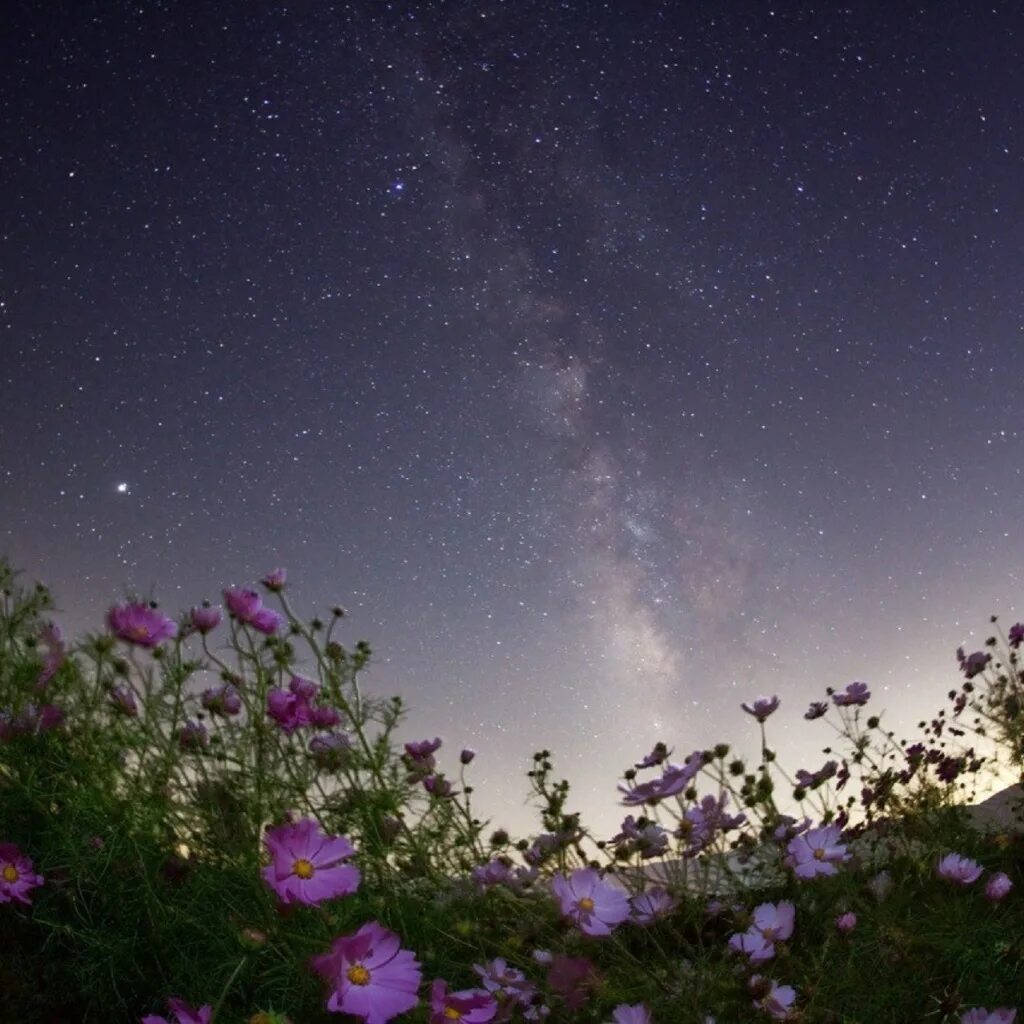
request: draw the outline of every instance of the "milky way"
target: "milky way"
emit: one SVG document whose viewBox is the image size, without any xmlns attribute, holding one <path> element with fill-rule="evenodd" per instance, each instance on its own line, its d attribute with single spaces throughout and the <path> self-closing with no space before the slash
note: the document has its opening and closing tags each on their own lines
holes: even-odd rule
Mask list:
<svg viewBox="0 0 1024 1024">
<path fill-rule="evenodd" d="M 0 478 L 0 551 L 56 590 L 66 631 L 99 628 L 106 606 L 133 591 L 176 612 L 284 565 L 295 605 L 310 616 L 340 602 L 350 610 L 347 640 L 368 639 L 376 653 L 365 686 L 412 706 L 401 739 L 444 737 L 452 773 L 460 746 L 474 746 L 475 805 L 518 832 L 540 827 L 524 805 L 531 753 L 546 746 L 575 787 L 570 804 L 601 832 L 617 828 L 616 777 L 661 738 L 682 756 L 722 738 L 748 750 L 757 732 L 738 704 L 764 692 L 782 695 L 772 736 L 789 768 L 816 768 L 831 733 L 806 726 L 801 712 L 826 687 L 867 680 L 893 726 L 907 731 L 956 682 L 955 646 L 981 646 L 991 612 L 1016 622 L 1024 493 L 1018 387 L 1024 351 L 1024 163 L 1021 158 L 1024 16 L 1016 3 L 822 5 L 500 2 L 203 5 L 140 3 L 21 5 L 7 26 L 3 78 Z"/>
</svg>

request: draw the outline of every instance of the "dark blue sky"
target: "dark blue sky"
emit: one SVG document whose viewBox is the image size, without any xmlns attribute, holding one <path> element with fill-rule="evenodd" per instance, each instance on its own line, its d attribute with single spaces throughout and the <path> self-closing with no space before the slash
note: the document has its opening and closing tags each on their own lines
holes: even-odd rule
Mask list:
<svg viewBox="0 0 1024 1024">
<path fill-rule="evenodd" d="M 286 565 L 296 606 L 311 615 L 339 601 L 351 610 L 347 639 L 367 638 L 377 653 L 365 684 L 376 693 L 402 693 L 414 710 L 402 738 L 444 737 L 452 771 L 461 745 L 477 746 L 477 804 L 518 830 L 534 825 L 521 806 L 532 751 L 548 746 L 575 786 L 585 820 L 614 829 L 616 774 L 662 738 L 682 755 L 721 738 L 747 745 L 755 732 L 739 701 L 777 691 L 784 704 L 771 723 L 788 766 L 814 768 L 831 733 L 805 726 L 801 711 L 826 686 L 868 681 L 893 722 L 908 725 L 939 705 L 957 676 L 954 647 L 981 645 L 990 613 L 1019 618 L 1022 422 L 1018 392 L 1024 349 L 1023 14 L 1017 3 L 867 4 L 445 2 L 312 5 L 160 3 L 21 4 L 4 32 L 0 174 L 0 551 L 56 589 L 67 630 L 94 629 L 127 588 L 155 596 L 172 612 Z"/>
</svg>

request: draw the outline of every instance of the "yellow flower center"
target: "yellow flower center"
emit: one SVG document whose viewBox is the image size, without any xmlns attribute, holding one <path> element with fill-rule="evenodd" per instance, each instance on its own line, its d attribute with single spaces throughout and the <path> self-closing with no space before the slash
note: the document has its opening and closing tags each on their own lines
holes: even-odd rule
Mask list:
<svg viewBox="0 0 1024 1024">
<path fill-rule="evenodd" d="M 133 637 L 139 640 L 146 640 L 149 636 L 149 631 L 147 627 L 143 625 L 137 625 L 130 628 L 130 632 Z"/>
<path fill-rule="evenodd" d="M 13 883 L 17 881 L 19 877 L 17 870 L 14 866 L 9 864 L 5 866 L 2 872 L 2 876 L 5 881 L 9 883 Z"/>
<path fill-rule="evenodd" d="M 592 911 L 595 905 L 593 899 L 587 897 L 583 897 L 577 902 L 580 909 L 586 912 Z"/>
<path fill-rule="evenodd" d="M 301 879 L 308 880 L 314 875 L 314 866 L 308 859 L 299 859 L 294 862 L 293 867 L 293 873 Z"/>
<path fill-rule="evenodd" d="M 370 973 L 365 967 L 360 964 L 355 964 L 348 969 L 347 974 L 348 979 L 352 984 L 362 986 L 368 985 L 370 981 Z"/>
<path fill-rule="evenodd" d="M 768 927 L 763 929 L 762 930 L 762 934 L 765 939 L 769 941 L 773 941 L 775 936 L 775 929 L 772 927 Z"/>
<path fill-rule="evenodd" d="M 821 848 L 817 848 L 813 851 L 813 855 L 815 859 L 820 861 L 825 858 L 825 850 Z"/>
<path fill-rule="evenodd" d="M 453 1007 L 447 1006 L 443 1012 L 443 1016 L 448 1019 L 457 1020 L 462 1018 L 462 1013 Z"/>
</svg>

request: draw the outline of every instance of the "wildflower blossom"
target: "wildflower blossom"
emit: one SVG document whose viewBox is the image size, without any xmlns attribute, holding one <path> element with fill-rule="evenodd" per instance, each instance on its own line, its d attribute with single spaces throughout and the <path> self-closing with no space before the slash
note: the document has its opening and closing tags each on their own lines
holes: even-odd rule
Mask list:
<svg viewBox="0 0 1024 1024">
<path fill-rule="evenodd" d="M 32 905 L 27 895 L 30 890 L 43 884 L 44 878 L 33 871 L 32 861 L 13 843 L 0 843 L 0 904 L 17 901 L 25 905 Z"/>
<path fill-rule="evenodd" d="M 939 878 L 964 886 L 972 884 L 982 875 L 983 868 L 974 861 L 954 853 L 950 853 L 939 859 L 936 868 L 936 873 Z"/>
<path fill-rule="evenodd" d="M 275 687 L 270 689 L 267 695 L 267 714 L 276 721 L 283 732 L 290 734 L 299 728 L 313 724 L 313 709 L 311 703 L 318 691 L 318 685 L 299 676 L 292 676 L 288 690 Z"/>
<path fill-rule="evenodd" d="M 309 750 L 312 757 L 317 766 L 326 769 L 336 769 L 341 767 L 353 745 L 353 739 L 345 733 L 338 734 L 332 733 L 312 737 L 309 746 Z"/>
<path fill-rule="evenodd" d="M 212 1006 L 205 1005 L 195 1010 L 179 998 L 167 997 L 167 1003 L 174 1017 L 174 1021 L 169 1021 L 166 1017 L 155 1015 L 148 1015 L 140 1019 L 143 1024 L 209 1024 L 212 1018 Z"/>
<path fill-rule="evenodd" d="M 188 719 L 179 733 L 179 745 L 183 750 L 196 751 L 209 747 L 209 737 L 206 727 L 201 723 Z"/>
<path fill-rule="evenodd" d="M 836 922 L 836 928 L 842 934 L 848 934 L 856 927 L 857 921 L 856 915 L 852 912 L 846 912 L 837 917 Z"/>
<path fill-rule="evenodd" d="M 991 876 L 988 880 L 985 887 L 985 897 L 994 903 L 1001 901 L 1010 892 L 1013 887 L 1013 883 L 1006 873 L 1000 872 Z"/>
<path fill-rule="evenodd" d="M 460 753 L 460 763 L 463 765 L 468 765 L 472 762 L 476 755 L 476 751 L 471 748 L 463 748 Z"/>
<path fill-rule="evenodd" d="M 284 904 L 299 903 L 315 905 L 325 900 L 355 892 L 359 885 L 361 876 L 358 867 L 342 863 L 357 852 L 346 837 L 327 836 L 321 832 L 316 821 L 308 818 L 267 831 L 263 841 L 274 862 L 262 870 L 262 876 Z"/>
<path fill-rule="evenodd" d="M 662 764 L 671 753 L 663 742 L 657 742 L 652 751 L 640 761 L 634 764 L 634 768 L 641 769 Z"/>
<path fill-rule="evenodd" d="M 203 635 L 208 634 L 220 624 L 222 617 L 219 608 L 204 605 L 192 608 L 190 614 L 192 629 Z"/>
<path fill-rule="evenodd" d="M 790 840 L 787 846 L 788 855 L 783 862 L 793 870 L 796 877 L 807 880 L 820 875 L 828 876 L 837 874 L 836 864 L 845 862 L 849 857 L 846 847 L 840 844 L 841 829 L 834 824 L 808 831 Z"/>
<path fill-rule="evenodd" d="M 108 613 L 108 625 L 115 635 L 126 642 L 146 648 L 154 648 L 167 639 L 177 636 L 177 626 L 175 622 L 144 603 L 131 603 L 112 607 Z"/>
<path fill-rule="evenodd" d="M 280 568 L 274 570 L 259 581 L 270 591 L 273 592 L 279 592 L 284 589 L 287 577 L 286 569 Z"/>
<path fill-rule="evenodd" d="M 1016 1009 L 1006 1008 L 999 1008 L 989 1011 L 984 1008 L 975 1008 L 964 1013 L 959 1024 L 1012 1024 L 1016 1019 Z"/>
<path fill-rule="evenodd" d="M 975 652 L 965 658 L 963 647 L 957 649 L 956 654 L 958 662 L 968 681 L 981 673 L 992 659 L 991 654 L 981 651 Z"/>
<path fill-rule="evenodd" d="M 571 1011 L 578 1009 L 586 1002 L 589 989 L 599 983 L 599 978 L 591 960 L 585 957 L 577 958 L 554 954 L 547 976 L 547 984 L 556 993 L 561 996 L 566 1008 Z"/>
<path fill-rule="evenodd" d="M 613 1024 L 652 1024 L 651 1014 L 648 1008 L 642 1004 L 621 1004 L 616 1006 L 613 1012 Z"/>
<path fill-rule="evenodd" d="M 740 705 L 742 709 L 762 723 L 780 706 L 780 698 L 776 695 L 771 697 L 761 697 L 757 699 L 751 704 L 745 702 Z"/>
<path fill-rule="evenodd" d="M 862 706 L 867 703 L 871 695 L 870 691 L 866 683 L 860 682 L 851 682 L 843 692 L 833 694 L 833 701 L 836 706 Z"/>
<path fill-rule="evenodd" d="M 662 778 L 638 785 L 631 790 L 621 784 L 617 787 L 624 794 L 621 802 L 628 806 L 635 806 L 647 803 L 654 803 L 669 796 L 676 795 L 688 787 L 703 765 L 703 751 L 694 751 L 687 759 L 684 766 L 670 763 L 664 768 Z"/>
<path fill-rule="evenodd" d="M 755 996 L 754 1005 L 766 1013 L 774 1019 L 783 1020 L 787 1018 L 794 1002 L 796 997 L 796 991 L 790 986 L 780 986 L 774 981 L 769 981 L 758 975 L 753 975 L 750 980 L 751 991 L 758 992 L 765 984 L 769 985 L 767 993 L 759 997 Z"/>
<path fill-rule="evenodd" d="M 237 688 L 233 684 L 227 683 L 218 688 L 213 688 L 203 691 L 201 698 L 201 705 L 212 714 L 228 717 L 240 714 L 242 703 L 241 696 Z"/>
<path fill-rule="evenodd" d="M 485 990 L 491 993 L 503 993 L 507 995 L 517 994 L 532 986 L 522 971 L 508 966 L 506 960 L 501 957 L 496 957 L 487 965 L 474 964 L 473 969 L 481 979 L 481 983 Z"/>
<path fill-rule="evenodd" d="M 111 705 L 115 711 L 128 717 L 134 718 L 138 716 L 138 707 L 135 695 L 130 686 L 122 683 L 111 688 L 108 695 Z"/>
<path fill-rule="evenodd" d="M 664 889 L 656 888 L 630 898 L 631 912 L 630 920 L 639 925 L 648 925 L 672 912 L 677 906 L 676 902 Z"/>
<path fill-rule="evenodd" d="M 174 997 L 168 997 L 167 1002 L 174 1017 L 174 1021 L 169 1021 L 166 1017 L 155 1015 L 148 1015 L 141 1018 L 142 1024 L 209 1024 L 212 1017 L 212 1008 L 209 1004 L 196 1009 L 192 1008 L 182 1000 Z"/>
<path fill-rule="evenodd" d="M 448 993 L 446 981 L 438 979 L 433 982 L 431 990 L 431 1011 L 430 1024 L 446 1024 L 453 1020 L 463 1021 L 467 1024 L 483 1024 L 493 1019 L 498 1009 L 497 1004 L 490 992 L 484 989 L 471 989 Z"/>
<path fill-rule="evenodd" d="M 820 702 L 812 702 L 803 717 L 807 720 L 814 720 L 824 716 L 827 713 L 828 707 L 827 703 L 818 701 Z"/>
<path fill-rule="evenodd" d="M 730 938 L 729 946 L 733 951 L 742 953 L 748 956 L 752 964 L 762 963 L 774 957 L 775 953 L 774 942 L 787 940 L 792 936 L 795 924 L 795 907 L 791 901 L 781 901 L 777 904 L 767 903 L 759 905 L 753 912 L 751 924 L 746 933 L 737 933 Z"/>
<path fill-rule="evenodd" d="M 1009 646 L 1015 650 L 1019 648 L 1024 641 L 1024 623 L 1017 623 L 1010 628 L 1008 635 Z"/>
<path fill-rule="evenodd" d="M 227 589 L 222 593 L 230 615 L 266 635 L 273 635 L 284 623 L 283 617 L 271 609 L 263 607 L 262 598 L 254 591 L 246 589 Z"/>
<path fill-rule="evenodd" d="M 568 879 L 559 873 L 552 878 L 551 887 L 560 905 L 561 912 L 572 919 L 585 934 L 593 936 L 609 935 L 614 927 L 628 918 L 630 911 L 628 900 L 623 892 L 601 881 L 597 872 L 589 868 L 575 870 Z"/>
<path fill-rule="evenodd" d="M 417 994 L 421 979 L 420 965 L 411 951 L 400 948 L 400 937 L 373 921 L 363 925 L 353 934 L 335 939 L 329 952 L 312 958 L 312 966 L 333 988 L 325 1006 L 329 1011 L 345 1013 L 362 1018 L 365 1024 L 381 1024 L 415 1007 L 419 1001 Z"/>
</svg>

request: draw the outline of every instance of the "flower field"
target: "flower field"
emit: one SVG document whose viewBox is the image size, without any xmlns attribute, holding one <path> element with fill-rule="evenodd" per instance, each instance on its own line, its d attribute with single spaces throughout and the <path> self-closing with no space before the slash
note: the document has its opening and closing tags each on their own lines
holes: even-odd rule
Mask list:
<svg viewBox="0 0 1024 1024">
<path fill-rule="evenodd" d="M 734 758 L 727 743 L 678 755 L 660 742 L 624 767 L 617 795 L 624 819 L 616 836 L 594 836 L 572 809 L 570 786 L 555 777 L 552 752 L 536 752 L 526 775 L 541 829 L 522 839 L 474 816 L 473 749 L 450 751 L 441 736 L 398 745 L 391 736 L 404 714 L 402 699 L 369 698 L 359 684 L 372 653 L 365 643 L 342 643 L 343 608 L 309 620 L 295 613 L 285 571 L 267 574 L 258 590 L 224 590 L 222 608 L 203 603 L 174 618 L 150 602 L 113 605 L 102 630 L 71 643 L 50 618 L 54 603 L 46 586 L 24 586 L 6 562 L 0 564 L 0 1021 L 221 1024 L 346 1021 L 721 1024 L 762 1021 L 1008 1024 L 1024 1005 L 1024 806 L 1018 797 L 998 829 L 972 828 L 968 807 L 983 781 L 1019 782 L 1024 772 L 1024 690 L 1018 664 L 1024 623 L 992 637 L 980 652 L 957 651 L 945 704 L 907 738 L 887 730 L 868 683 L 835 681 L 800 715 L 822 733 L 822 764 L 788 770 L 771 743 L 772 717 L 793 711 L 777 696 L 753 697 L 737 709 L 735 727 L 761 733 L 759 763 Z"/>
</svg>

